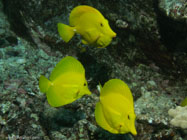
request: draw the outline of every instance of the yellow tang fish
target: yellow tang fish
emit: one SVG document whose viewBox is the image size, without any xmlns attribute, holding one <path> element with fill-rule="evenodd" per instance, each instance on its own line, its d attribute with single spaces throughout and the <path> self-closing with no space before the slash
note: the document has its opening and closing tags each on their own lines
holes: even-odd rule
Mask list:
<svg viewBox="0 0 187 140">
<path fill-rule="evenodd" d="M 81 5 L 76 7 L 70 12 L 69 22 L 70 26 L 60 23 L 58 23 L 58 31 L 60 35 L 65 42 L 69 42 L 69 41 L 74 35 L 76 33 L 80 34 L 82 38 L 82 43 L 85 44 L 89 44 L 95 46 L 96 46 L 99 48 L 103 48 L 109 45 L 112 39 L 112 38 L 116 36 L 116 33 L 112 31 L 112 30 L 109 25 L 108 20 L 104 18 L 104 16 L 96 9 L 92 7 L 84 5 Z"/>
<path fill-rule="evenodd" d="M 81 97 L 86 94 L 91 94 L 91 93 L 88 88 L 87 82 L 85 78 L 85 70 L 81 63 L 76 59 L 70 56 L 67 56 L 60 61 L 53 70 L 50 76 L 49 80 L 45 77 L 42 75 L 40 76 L 39 83 L 39 87 L 41 92 L 46 93 L 47 99 L 49 104 L 54 107 L 57 107 L 71 103 Z"/>
<path fill-rule="evenodd" d="M 126 84 L 122 81 L 118 79 L 112 79 L 105 83 L 105 84 L 103 88 L 101 88 L 100 95 L 100 100 L 101 101 L 96 104 L 95 113 L 96 122 L 104 129 L 112 133 L 117 134 L 122 134 L 131 132 L 133 135 L 137 135 L 137 132 L 135 126 L 135 120 L 136 116 L 134 112 L 133 99 L 133 97 L 130 90 Z"/>
</svg>

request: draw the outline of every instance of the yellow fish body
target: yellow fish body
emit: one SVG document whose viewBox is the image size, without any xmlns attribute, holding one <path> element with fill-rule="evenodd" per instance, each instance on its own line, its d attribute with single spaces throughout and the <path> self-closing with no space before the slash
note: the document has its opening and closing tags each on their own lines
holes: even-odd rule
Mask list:
<svg viewBox="0 0 187 140">
<path fill-rule="evenodd" d="M 109 25 L 108 20 L 104 18 L 104 16 L 96 9 L 92 7 L 84 5 L 81 5 L 76 7 L 70 12 L 69 22 L 70 26 L 60 23 L 58 23 L 58 31 L 60 35 L 65 42 L 69 42 L 69 41 L 74 35 L 76 33 L 80 34 L 82 38 L 82 43 L 96 46 L 100 48 L 103 48 L 109 45 L 112 40 L 112 38 L 116 36 L 116 33 L 112 31 L 112 30 Z"/>
<path fill-rule="evenodd" d="M 85 72 L 84 68 L 80 62 L 74 58 L 70 56 L 67 56 L 60 61 L 53 70 L 50 76 L 49 80 L 45 77 L 42 75 L 40 76 L 39 83 L 39 87 L 41 92 L 46 93 L 47 99 L 49 104 L 54 107 L 57 107 L 71 103 L 81 97 L 86 94 L 91 94 L 91 93 L 88 88 L 87 82 L 85 78 Z"/>
<path fill-rule="evenodd" d="M 95 113 L 96 122 L 104 129 L 112 133 L 117 134 L 123 134 L 131 132 L 134 135 L 138 134 L 135 128 L 135 120 L 136 116 L 134 112 L 133 101 L 133 97 L 130 90 L 126 84 L 122 81 L 118 79 L 112 79 L 105 83 L 104 87 L 101 89 L 100 94 L 100 100 L 101 101 L 96 104 Z"/>
</svg>

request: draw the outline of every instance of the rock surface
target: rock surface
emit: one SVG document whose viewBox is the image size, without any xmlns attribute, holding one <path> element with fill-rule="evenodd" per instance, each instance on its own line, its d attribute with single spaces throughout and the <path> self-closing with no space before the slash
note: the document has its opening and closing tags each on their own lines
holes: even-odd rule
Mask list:
<svg viewBox="0 0 187 140">
<path fill-rule="evenodd" d="M 0 105 L 0 138 L 5 139 L 15 138 L 54 140 L 58 139 L 67 140 L 73 140 L 77 139 L 82 140 L 116 140 L 120 139 L 131 140 L 150 140 L 154 139 L 159 140 L 170 140 L 185 139 L 185 131 L 178 128 L 174 128 L 168 123 L 171 119 L 167 113 L 169 109 L 177 106 L 187 95 L 187 53 L 187 34 L 185 1 L 149 0 L 151 1 L 135 0 L 110 0 L 106 1 L 102 0 L 87 0 L 73 1 L 69 0 L 59 1 L 55 0 L 51 1 L 45 0 L 32 1 L 22 0 L 0 0 Z M 129 86 L 132 91 L 135 102 L 135 112 L 137 116 L 137 121 L 136 126 L 138 135 L 133 138 L 130 134 L 120 135 L 113 135 L 103 130 L 95 123 L 94 112 L 95 105 L 99 99 L 99 94 L 96 87 L 100 81 L 102 85 L 111 78 L 118 78 L 124 80 Z M 50 73 L 56 64 L 66 55 L 70 55 L 80 60 L 85 68 L 89 86 L 92 92 L 92 96 L 85 96 L 73 103 L 59 108 L 53 108 L 48 105 L 46 98 L 39 90 L 38 83 L 38 78 L 42 74 L 49 78 Z M 79 4 L 88 4 L 100 10 L 109 21 L 112 28 L 117 33 L 117 37 L 107 48 L 101 49 L 91 47 L 87 47 L 86 52 L 81 52 L 81 45 L 77 36 L 70 43 L 65 44 L 57 34 L 56 23 L 61 22 L 67 23 L 69 14 L 72 8 Z M 179 4 L 179 7 L 176 15 L 173 14 L 174 10 Z"/>
</svg>

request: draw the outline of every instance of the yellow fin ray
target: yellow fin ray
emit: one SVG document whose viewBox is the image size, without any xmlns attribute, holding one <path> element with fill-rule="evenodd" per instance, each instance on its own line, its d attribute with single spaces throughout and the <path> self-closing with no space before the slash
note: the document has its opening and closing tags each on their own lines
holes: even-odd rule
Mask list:
<svg viewBox="0 0 187 140">
<path fill-rule="evenodd" d="M 75 28 L 69 26 L 61 23 L 58 23 L 58 31 L 60 35 L 62 38 L 66 43 L 70 41 L 68 40 L 72 40 L 71 39 L 75 34 L 74 28 L 75 30 Z"/>
<path fill-rule="evenodd" d="M 120 94 L 126 98 L 131 102 L 133 102 L 133 97 L 131 92 L 127 85 L 128 84 L 125 84 L 122 80 L 118 79 L 112 79 L 107 82 L 105 84 L 101 91 L 101 96 L 106 96 L 106 95 L 111 93 Z"/>
<path fill-rule="evenodd" d="M 102 107 L 100 102 L 99 101 L 96 105 L 95 112 L 95 117 L 96 121 L 103 129 L 107 130 L 112 133 L 117 133 L 117 131 L 111 127 L 109 125 L 105 119 L 103 112 Z"/>
<path fill-rule="evenodd" d="M 84 14 L 89 12 L 93 12 L 96 13 L 100 15 L 100 12 L 96 9 L 92 7 L 84 5 L 80 5 L 82 6 L 78 6 L 73 9 L 70 14 L 69 21 L 69 22 L 71 26 L 75 26 L 77 23 L 78 22 L 79 22 L 80 17 Z"/>
<path fill-rule="evenodd" d="M 50 76 L 50 80 L 52 81 L 54 80 L 61 75 L 63 75 L 65 73 L 71 73 L 71 72 L 82 74 L 84 75 L 85 71 L 82 65 L 78 60 L 73 57 L 69 56 L 67 56 L 61 60 L 56 66 L 52 72 Z"/>
<path fill-rule="evenodd" d="M 68 86 L 61 85 L 63 86 L 56 86 L 55 88 L 51 87 L 47 93 L 46 95 L 47 95 L 48 102 L 51 106 L 56 107 L 62 106 L 67 104 L 71 103 L 76 100 L 78 96 L 76 95 L 79 95 L 75 93 L 78 93 L 78 88 L 72 86 L 70 89 L 70 85 L 71 86 L 70 84 L 68 88 Z"/>
<path fill-rule="evenodd" d="M 45 76 L 41 75 L 39 81 L 39 86 L 40 90 L 42 93 L 46 93 L 51 85 L 51 83 Z"/>
</svg>

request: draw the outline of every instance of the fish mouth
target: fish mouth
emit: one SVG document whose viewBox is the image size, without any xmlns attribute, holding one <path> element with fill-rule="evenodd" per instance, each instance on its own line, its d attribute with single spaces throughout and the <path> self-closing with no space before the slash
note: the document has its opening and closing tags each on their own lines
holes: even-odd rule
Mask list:
<svg viewBox="0 0 187 140">
<path fill-rule="evenodd" d="M 111 38 L 114 38 L 118 35 L 116 33 L 112 31 L 111 36 Z"/>
<path fill-rule="evenodd" d="M 118 35 L 114 32 L 113 36 L 111 37 L 114 38 Z"/>
</svg>

